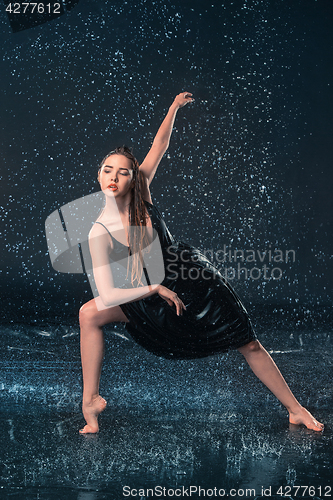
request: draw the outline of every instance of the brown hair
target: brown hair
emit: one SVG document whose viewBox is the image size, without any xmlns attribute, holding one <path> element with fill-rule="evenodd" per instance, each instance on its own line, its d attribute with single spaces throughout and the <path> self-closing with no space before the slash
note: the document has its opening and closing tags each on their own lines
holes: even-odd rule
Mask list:
<svg viewBox="0 0 333 500">
<path fill-rule="evenodd" d="M 143 249 L 149 245 L 150 241 L 146 228 L 148 213 L 142 195 L 144 189 L 145 179 L 142 172 L 139 169 L 139 164 L 137 160 L 130 149 L 124 145 L 108 153 L 103 159 L 99 167 L 99 173 L 105 161 L 109 156 L 114 154 L 123 155 L 131 161 L 132 165 L 134 185 L 132 189 L 132 194 L 129 206 L 129 229 L 128 234 L 129 238 L 130 252 L 132 257 L 131 276 L 131 282 L 133 286 L 136 280 L 138 285 L 143 285 L 141 278 L 143 270 L 143 260 L 142 253 Z M 128 259 L 127 274 L 128 276 L 130 258 Z M 140 232 L 135 228 L 140 226 Z"/>
</svg>

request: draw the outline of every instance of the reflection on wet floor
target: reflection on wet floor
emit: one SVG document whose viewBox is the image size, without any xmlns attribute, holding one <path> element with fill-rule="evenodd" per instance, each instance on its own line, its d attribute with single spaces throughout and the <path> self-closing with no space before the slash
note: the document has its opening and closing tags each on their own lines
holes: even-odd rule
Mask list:
<svg viewBox="0 0 333 500">
<path fill-rule="evenodd" d="M 108 401 L 107 410 L 101 415 L 99 435 L 80 436 L 77 431 L 84 423 L 80 412 L 81 392 L 81 376 L 77 327 L 47 325 L 42 327 L 15 324 L 1 326 L 2 359 L 1 364 L 1 459 L 0 499 L 68 499 L 93 500 L 126 498 L 126 491 L 128 498 L 159 498 L 151 493 L 158 486 L 185 499 L 190 487 L 200 487 L 208 492 L 216 488 L 228 492 L 232 487 L 241 490 L 234 498 L 244 498 L 242 491 L 251 490 L 251 498 L 281 498 L 278 488 L 282 485 L 285 498 L 299 498 L 292 489 L 298 485 L 314 486 L 302 498 L 330 498 L 332 491 L 324 488 L 331 485 L 332 440 L 330 411 L 332 400 L 331 373 L 332 346 L 328 331 L 278 331 L 262 340 L 273 356 L 297 396 L 327 427 L 322 434 L 288 424 L 286 411 L 255 378 L 241 357 L 237 352 L 195 361 L 167 361 L 149 354 L 125 337 L 122 327 L 109 327 L 106 336 L 107 349 L 102 377 L 101 393 Z M 192 490 L 191 498 L 203 498 L 199 493 Z"/>
<path fill-rule="evenodd" d="M 180 415 L 167 413 L 156 417 L 132 412 L 109 411 L 102 419 L 101 431 L 98 435 L 80 436 L 76 432 L 80 422 L 78 416 L 60 412 L 56 415 L 38 414 L 14 415 L 2 422 L 4 439 L 2 485 L 7 486 L 48 488 L 56 486 L 61 489 L 87 488 L 95 491 L 114 493 L 113 498 L 122 498 L 122 488 L 153 488 L 158 485 L 174 488 L 199 484 L 202 488 L 251 488 L 259 492 L 262 487 L 296 484 L 319 485 L 325 480 L 328 485 L 329 475 L 325 475 L 324 466 L 329 474 L 330 436 L 318 435 L 304 429 L 297 428 L 289 429 L 280 413 L 274 421 L 268 422 L 265 417 L 242 413 L 237 415 L 226 411 L 213 413 L 195 412 Z M 323 412 L 322 416 L 327 421 L 327 412 Z"/>
</svg>

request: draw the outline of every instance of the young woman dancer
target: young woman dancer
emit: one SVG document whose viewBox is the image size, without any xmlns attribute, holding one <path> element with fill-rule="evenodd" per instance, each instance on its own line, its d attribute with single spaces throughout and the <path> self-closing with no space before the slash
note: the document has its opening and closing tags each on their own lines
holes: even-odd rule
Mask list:
<svg viewBox="0 0 333 500">
<path fill-rule="evenodd" d="M 95 282 L 99 295 L 82 306 L 80 310 L 81 352 L 83 379 L 83 396 L 82 411 L 87 424 L 79 432 L 83 434 L 99 432 L 98 416 L 105 408 L 107 403 L 99 394 L 99 385 L 104 348 L 102 326 L 112 322 L 124 322 L 134 340 L 151 352 L 169 359 L 190 359 L 203 357 L 236 348 L 242 354 L 257 377 L 263 382 L 288 410 L 290 423 L 302 425 L 319 432 L 324 428 L 295 398 L 271 357 L 257 339 L 245 309 L 237 295 L 218 271 L 198 249 L 174 239 L 168 230 L 158 210 L 152 203 L 149 187 L 160 161 L 168 147 L 177 110 L 194 100 L 190 92 L 183 92 L 176 96 L 156 135 L 150 150 L 140 166 L 128 148 L 118 148 L 107 155 L 100 165 L 98 179 L 105 198 L 105 207 L 90 231 L 89 244 Z M 164 278 L 160 283 L 150 283 L 148 274 L 143 265 L 142 255 L 153 239 L 153 230 L 157 232 L 163 258 Z M 111 262 L 126 262 L 131 270 L 126 287 L 117 286 L 113 276 Z M 142 280 L 144 271 L 146 280 Z"/>
</svg>

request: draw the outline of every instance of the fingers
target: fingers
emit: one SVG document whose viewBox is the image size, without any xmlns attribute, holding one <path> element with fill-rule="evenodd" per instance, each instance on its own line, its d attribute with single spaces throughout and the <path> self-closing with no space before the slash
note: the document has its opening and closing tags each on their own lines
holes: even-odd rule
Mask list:
<svg viewBox="0 0 333 500">
<path fill-rule="evenodd" d="M 189 92 L 181 92 L 176 98 L 177 101 L 179 106 L 182 107 L 186 105 L 187 103 L 195 101 L 194 100 L 194 98 L 192 96 L 193 94 Z"/>
<path fill-rule="evenodd" d="M 186 102 L 192 102 L 194 101 L 194 97 L 193 99 L 192 96 L 194 94 L 187 92 L 186 91 L 183 95 L 183 98 L 186 99 Z"/>
<path fill-rule="evenodd" d="M 177 314 L 178 316 L 182 315 L 183 311 L 186 310 L 186 307 L 182 300 L 178 297 L 177 293 L 173 292 L 165 287 L 161 286 L 158 293 L 167 303 L 171 306 L 175 305 Z"/>
<path fill-rule="evenodd" d="M 177 296 L 176 296 L 174 301 L 176 308 L 177 314 L 178 316 L 182 315 L 183 311 L 186 310 L 186 307 L 182 300 Z"/>
<path fill-rule="evenodd" d="M 164 299 L 168 302 L 167 303 L 172 307 L 174 304 L 176 308 L 176 312 L 178 316 L 182 315 L 183 310 L 187 308 L 185 306 L 183 303 L 179 298 L 178 296 L 174 296 L 176 297 L 172 297 L 172 299 Z"/>
</svg>

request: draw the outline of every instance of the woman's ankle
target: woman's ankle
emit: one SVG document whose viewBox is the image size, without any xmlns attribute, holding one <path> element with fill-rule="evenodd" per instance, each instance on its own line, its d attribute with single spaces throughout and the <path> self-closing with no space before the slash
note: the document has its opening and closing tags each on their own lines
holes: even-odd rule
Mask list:
<svg viewBox="0 0 333 500">
<path fill-rule="evenodd" d="M 289 408 L 288 406 L 287 409 L 289 413 L 289 415 L 296 415 L 301 412 L 304 408 L 297 402 L 298 403 Z"/>
<path fill-rule="evenodd" d="M 100 396 L 99 394 L 94 394 L 90 395 L 84 395 L 82 399 L 82 404 L 88 406 L 93 404 Z"/>
</svg>

